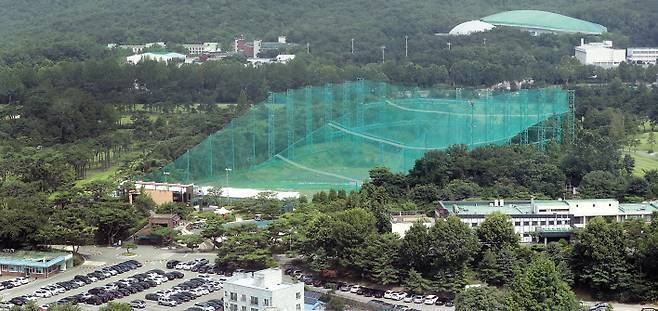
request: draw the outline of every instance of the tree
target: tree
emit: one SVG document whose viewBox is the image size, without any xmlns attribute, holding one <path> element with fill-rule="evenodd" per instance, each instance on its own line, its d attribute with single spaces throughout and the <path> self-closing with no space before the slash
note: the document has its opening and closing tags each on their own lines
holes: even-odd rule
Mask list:
<svg viewBox="0 0 658 311">
<path fill-rule="evenodd" d="M 650 147 L 647 151 L 649 153 L 653 153 L 655 149 L 656 139 L 655 133 L 652 131 L 650 131 L 647 138 L 647 143 L 648 143 Z"/>
<path fill-rule="evenodd" d="M 180 235 L 177 239 L 178 242 L 185 245 L 189 248 L 192 249 L 198 248 L 200 244 L 203 243 L 203 237 L 197 234 L 190 234 L 188 235 Z"/>
<path fill-rule="evenodd" d="M 482 224 L 477 228 L 476 233 L 479 240 L 482 246 L 483 251 L 491 249 L 492 251 L 496 252 L 505 247 L 511 247 L 513 248 L 518 246 L 519 237 L 514 231 L 514 227 L 510 217 L 499 212 L 494 212 L 486 217 Z"/>
<path fill-rule="evenodd" d="M 397 262 L 400 244 L 400 240 L 398 234 L 388 233 L 385 234 L 374 234 L 367 238 L 362 248 L 356 250 L 354 257 L 354 266 L 360 269 L 365 276 L 371 280 L 380 284 L 386 285 L 398 282 L 398 272 L 395 266 Z"/>
<path fill-rule="evenodd" d="M 179 235 L 179 231 L 174 230 L 166 227 L 158 226 L 156 227 L 151 229 L 151 236 L 152 236 L 158 239 L 160 244 L 169 244 L 172 240 L 176 240 L 177 236 Z"/>
<path fill-rule="evenodd" d="M 561 278 L 560 273 L 556 270 L 552 261 L 544 258 L 539 258 L 531 262 L 531 263 L 523 275 L 518 275 L 510 285 L 507 298 L 508 310 L 515 310 L 538 311 L 546 310 L 567 311 L 574 311 L 581 310 L 576 297 L 567 284 Z"/>
<path fill-rule="evenodd" d="M 99 311 L 131 311 L 132 307 L 127 303 L 115 302 L 109 302 L 109 303 L 99 308 Z"/>
<path fill-rule="evenodd" d="M 422 294 L 428 291 L 431 287 L 431 281 L 424 278 L 421 274 L 417 272 L 412 268 L 409 272 L 404 284 L 405 289 L 412 293 Z"/>
<path fill-rule="evenodd" d="M 480 287 L 474 287 L 466 289 L 458 293 L 455 297 L 455 311 L 503 311 L 507 310 L 505 307 L 505 296 L 497 289 L 494 287 L 482 286 Z"/>
<path fill-rule="evenodd" d="M 50 226 L 45 227 L 43 231 L 49 238 L 50 243 L 67 245 L 71 247 L 74 254 L 78 253 L 80 246 L 85 245 L 92 244 L 97 228 L 88 224 L 84 219 L 85 217 L 83 210 L 72 208 L 65 208 L 55 213 L 51 219 Z"/>
<path fill-rule="evenodd" d="M 620 177 L 608 171 L 593 171 L 588 173 L 584 176 L 579 188 L 579 191 L 582 196 L 586 198 L 617 198 L 620 194 L 623 185 Z"/>
<path fill-rule="evenodd" d="M 600 216 L 589 220 L 585 228 L 576 231 L 572 242 L 573 246 L 572 255 L 573 270 L 576 277 L 576 283 L 589 288 L 599 297 L 610 297 L 624 292 L 630 285 L 632 277 L 628 270 L 631 266 L 627 260 L 626 248 L 619 245 L 625 245 L 626 239 L 623 226 L 616 222 L 608 223 Z"/>
<path fill-rule="evenodd" d="M 125 239 L 128 234 L 128 230 L 134 226 L 136 218 L 133 207 L 131 206 L 119 203 L 111 202 L 101 202 L 94 208 L 90 210 L 91 214 L 92 223 L 98 228 L 97 235 L 99 242 L 112 244 L 119 239 Z"/>
<path fill-rule="evenodd" d="M 500 286 L 505 285 L 511 282 L 516 274 L 522 271 L 521 262 L 517 257 L 516 251 L 516 247 L 506 246 L 501 249 L 495 251 L 489 250 L 485 251 L 479 264 L 479 271 L 480 279 L 491 285 Z"/>
<path fill-rule="evenodd" d="M 129 242 L 125 242 L 123 243 L 122 243 L 121 247 L 126 250 L 125 254 L 130 254 L 131 252 L 129 251 L 136 249 L 137 247 L 138 246 L 134 243 Z"/>
<path fill-rule="evenodd" d="M 422 222 L 418 221 L 413 224 L 410 229 L 406 232 L 404 237 L 402 240 L 400 248 L 400 258 L 401 266 L 407 269 L 412 269 L 423 272 L 429 270 L 427 251 L 430 247 L 430 238 L 427 227 Z"/>
<path fill-rule="evenodd" d="M 217 239 L 223 237 L 226 232 L 226 230 L 224 226 L 225 222 L 222 218 L 216 217 L 208 218 L 204 227 L 201 232 L 201 236 L 205 238 L 211 239 L 211 241 L 216 247 L 218 244 Z"/>
<path fill-rule="evenodd" d="M 234 268 L 239 268 L 257 270 L 267 268 L 277 264 L 272 257 L 270 248 L 268 242 L 266 231 L 258 229 L 255 225 L 243 225 L 229 230 L 225 239 L 217 250 L 218 256 L 216 260 L 216 264 L 221 267 Z"/>
<path fill-rule="evenodd" d="M 343 299 L 333 296 L 332 296 L 325 306 L 326 310 L 333 311 L 344 311 L 346 307 L 344 302 Z"/>
</svg>

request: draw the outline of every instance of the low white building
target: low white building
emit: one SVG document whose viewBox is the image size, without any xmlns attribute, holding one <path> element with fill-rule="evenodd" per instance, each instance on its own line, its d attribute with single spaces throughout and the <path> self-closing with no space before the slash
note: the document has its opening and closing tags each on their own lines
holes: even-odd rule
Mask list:
<svg viewBox="0 0 658 311">
<path fill-rule="evenodd" d="M 221 52 L 220 43 L 216 42 L 206 42 L 202 43 L 190 43 L 182 44 L 183 47 L 187 49 L 189 54 L 196 55 L 211 53 L 216 53 Z"/>
<path fill-rule="evenodd" d="M 648 48 L 650 47 L 635 47 L 633 48 L 627 48 L 627 59 L 629 63 L 646 64 L 650 64 L 655 65 L 658 60 L 658 47 Z"/>
<path fill-rule="evenodd" d="M 113 43 L 107 44 L 107 48 L 110 49 L 118 48 L 122 49 L 126 49 L 130 50 L 134 53 L 141 53 L 144 49 L 154 47 L 165 47 L 165 43 L 163 42 L 150 42 L 152 43 L 136 44 L 119 44 Z"/>
<path fill-rule="evenodd" d="M 126 57 L 126 62 L 136 64 L 142 61 L 149 60 L 160 62 L 168 62 L 172 61 L 181 62 L 185 62 L 186 56 L 182 54 L 171 52 L 150 52 L 148 53 L 137 54 L 130 56 Z"/>
<path fill-rule="evenodd" d="M 296 55 L 292 54 L 280 54 L 275 57 L 275 62 L 279 63 L 286 64 L 291 61 L 295 59 Z"/>
<path fill-rule="evenodd" d="M 613 41 L 607 41 L 585 44 L 581 38 L 581 45 L 575 47 L 575 56 L 581 64 L 588 65 L 592 65 L 608 69 L 616 67 L 626 60 L 626 50 L 622 49 L 613 49 Z"/>
<path fill-rule="evenodd" d="M 512 220 L 515 232 L 520 236 L 521 242 L 546 241 L 551 238 L 568 238 L 574 228 L 584 227 L 593 217 L 603 217 L 607 219 L 622 222 L 634 218 L 639 218 L 647 222 L 651 221 L 652 213 L 658 211 L 658 204 L 652 202 L 636 204 L 624 204 L 612 199 L 570 200 L 550 200 L 506 201 L 502 199 L 490 201 L 461 201 L 457 202 L 445 201 L 440 202 L 437 215 L 453 214 L 459 217 L 461 221 L 476 229 L 490 213 L 498 212 L 508 215 Z"/>
<path fill-rule="evenodd" d="M 266 269 L 255 272 L 241 273 L 237 273 L 224 283 L 224 302 L 226 311 L 263 311 L 267 310 L 288 311 L 301 311 L 304 307 L 304 284 L 300 282 L 296 283 L 289 283 L 283 282 L 283 272 L 279 269 Z"/>
</svg>

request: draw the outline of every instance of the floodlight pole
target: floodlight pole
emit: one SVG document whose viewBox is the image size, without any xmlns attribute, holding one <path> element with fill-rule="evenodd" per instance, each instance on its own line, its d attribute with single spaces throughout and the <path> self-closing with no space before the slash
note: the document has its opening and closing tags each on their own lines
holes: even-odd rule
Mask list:
<svg viewBox="0 0 658 311">
<path fill-rule="evenodd" d="M 351 38 L 351 54 L 354 54 L 354 38 Z"/>
<path fill-rule="evenodd" d="M 385 51 L 386 47 L 384 46 L 381 47 L 382 51 L 382 63 L 386 62 L 385 61 Z"/>
<path fill-rule="evenodd" d="M 449 52 L 451 49 L 451 43 L 449 42 L 447 44 Z"/>
<path fill-rule="evenodd" d="M 227 192 L 228 204 L 231 204 L 231 198 L 229 192 L 228 194 L 229 180 L 229 172 L 233 170 L 232 169 L 227 167 L 226 169 L 225 167 L 226 179 L 226 184 Z"/>
<path fill-rule="evenodd" d="M 405 58 L 409 57 L 408 56 L 408 35 L 405 35 Z"/>
</svg>

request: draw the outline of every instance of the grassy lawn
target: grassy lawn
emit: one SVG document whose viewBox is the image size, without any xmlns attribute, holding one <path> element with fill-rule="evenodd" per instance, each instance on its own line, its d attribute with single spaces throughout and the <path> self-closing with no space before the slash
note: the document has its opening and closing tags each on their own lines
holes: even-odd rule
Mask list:
<svg viewBox="0 0 658 311">
<path fill-rule="evenodd" d="M 111 178 L 117 172 L 119 167 L 115 165 L 105 170 L 97 169 L 99 170 L 91 170 L 87 172 L 87 178 L 76 181 L 76 186 L 82 186 L 91 182 L 98 181 L 107 180 Z"/>
<path fill-rule="evenodd" d="M 639 176 L 644 176 L 644 170 L 658 169 L 658 157 L 646 155 L 645 154 L 635 153 L 636 154 L 631 153 L 631 155 L 635 160 L 634 175 Z"/>
</svg>

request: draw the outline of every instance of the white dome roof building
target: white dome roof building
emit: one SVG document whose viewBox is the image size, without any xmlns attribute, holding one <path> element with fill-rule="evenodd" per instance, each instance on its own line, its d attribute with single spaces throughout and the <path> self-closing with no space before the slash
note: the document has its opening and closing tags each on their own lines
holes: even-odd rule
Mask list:
<svg viewBox="0 0 658 311">
<path fill-rule="evenodd" d="M 473 33 L 479 32 L 483 32 L 488 31 L 496 27 L 489 23 L 476 20 L 471 20 L 473 21 L 468 21 L 460 24 L 456 26 L 451 30 L 450 29 L 449 35 L 469 35 Z"/>
</svg>

